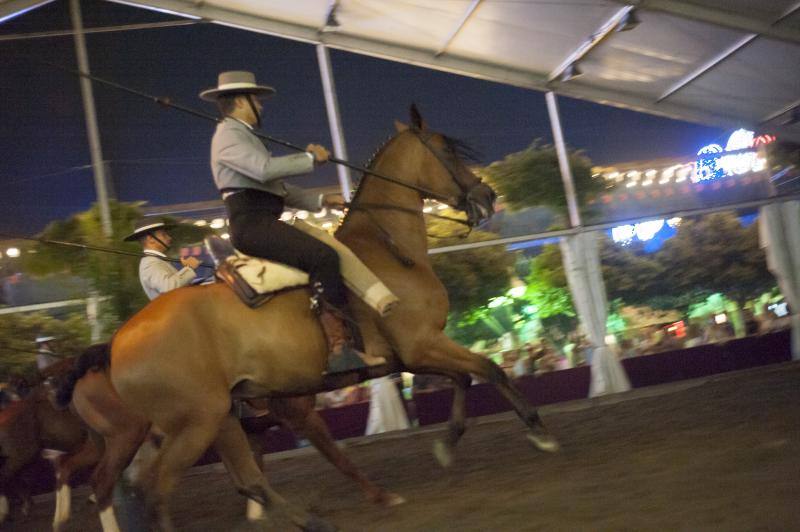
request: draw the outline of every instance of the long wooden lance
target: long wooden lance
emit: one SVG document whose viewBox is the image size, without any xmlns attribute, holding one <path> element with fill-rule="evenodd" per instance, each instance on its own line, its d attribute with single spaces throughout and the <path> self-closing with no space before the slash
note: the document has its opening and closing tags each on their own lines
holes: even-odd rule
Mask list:
<svg viewBox="0 0 800 532">
<path fill-rule="evenodd" d="M 77 76 L 85 78 L 99 84 L 114 88 L 119 90 L 153 102 L 167 108 L 171 108 L 200 118 L 219 123 L 220 118 L 184 105 L 173 102 L 171 98 L 155 96 L 91 74 L 38 58 L 21 54 L 17 54 L 31 61 L 67 72 Z M 436 199 L 450 205 L 458 204 L 457 198 L 451 197 L 418 185 L 362 167 L 349 161 L 335 157 L 328 157 L 330 162 L 344 166 L 367 175 L 373 176 L 398 185 L 420 192 L 431 198 Z M 278 144 L 293 150 L 305 152 L 305 148 L 291 142 L 257 131 L 252 132 L 262 140 Z"/>
<path fill-rule="evenodd" d="M 80 243 L 49 239 L 38 237 L 21 236 L 4 232 L 0 232 L 0 237 L 13 240 L 22 240 L 38 242 L 43 244 L 75 248 L 87 251 L 95 251 L 140 258 L 152 256 L 144 253 L 105 247 L 88 245 Z M 201 261 L 200 266 L 214 270 L 215 266 Z M 174 263 L 182 264 L 180 259 L 167 258 L 163 260 Z"/>
</svg>

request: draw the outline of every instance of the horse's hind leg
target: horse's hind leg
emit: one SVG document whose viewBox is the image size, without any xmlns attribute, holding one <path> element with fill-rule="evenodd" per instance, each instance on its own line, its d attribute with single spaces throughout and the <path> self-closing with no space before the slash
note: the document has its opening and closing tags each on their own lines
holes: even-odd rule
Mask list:
<svg viewBox="0 0 800 532">
<path fill-rule="evenodd" d="M 537 411 L 513 385 L 501 368 L 489 359 L 482 357 L 455 343 L 441 332 L 429 340 L 419 351 L 420 355 L 408 366 L 412 368 L 434 368 L 462 373 L 471 373 L 495 385 L 501 393 L 511 404 L 518 415 L 529 428 L 528 439 L 540 450 L 554 452 L 558 450 L 559 446 L 556 440 L 549 432 L 539 416 Z"/>
<path fill-rule="evenodd" d="M 121 477 L 123 471 L 131 461 L 144 440 L 148 430 L 148 423 L 140 423 L 131 426 L 126 430 L 118 432 L 105 438 L 105 452 L 92 477 L 92 484 L 104 532 L 119 530 L 112 504 L 114 487 Z"/>
<path fill-rule="evenodd" d="M 148 432 L 149 423 L 141 417 L 130 412 L 115 392 L 106 373 L 97 371 L 89 371 L 76 383 L 72 398 L 73 407 L 86 424 L 103 437 L 104 445 L 102 456 L 92 475 L 92 485 L 104 532 L 120 531 L 112 505 L 113 489 L 122 472 L 132 459 Z"/>
<path fill-rule="evenodd" d="M 263 434 L 246 432 L 247 439 L 257 466 L 262 473 L 265 473 L 265 466 L 263 456 L 265 450 L 261 438 Z M 256 521 L 266 519 L 265 509 L 262 505 L 252 498 L 247 498 L 246 516 L 249 521 Z"/>
<path fill-rule="evenodd" d="M 314 396 L 280 399 L 274 399 L 270 401 L 271 410 L 280 418 L 285 421 L 292 431 L 307 438 L 322 455 L 343 474 L 356 482 L 364 495 L 371 502 L 387 506 L 394 506 L 405 502 L 404 498 L 388 491 L 370 481 L 350 460 L 339 448 L 335 443 L 324 421 L 314 408 Z"/>
<path fill-rule="evenodd" d="M 58 458 L 55 465 L 56 473 L 56 507 L 53 522 L 53 530 L 57 532 L 61 530 L 70 516 L 71 491 L 69 483 L 72 476 L 78 470 L 94 465 L 100 460 L 102 453 L 102 445 L 95 435 L 90 434 L 79 448 L 71 453 Z"/>
<path fill-rule="evenodd" d="M 324 532 L 335 530 L 331 525 L 301 509 L 294 507 L 270 487 L 263 473 L 259 469 L 254 459 L 245 434 L 238 419 L 229 414 L 222 422 L 213 447 L 222 460 L 240 493 L 257 501 L 269 512 L 273 510 L 280 511 L 298 527 L 303 530 Z"/>
<path fill-rule="evenodd" d="M 178 413 L 176 417 L 164 423 L 159 423 L 159 428 L 163 428 L 165 432 L 158 454 L 142 473 L 141 478 L 151 516 L 157 520 L 156 526 L 159 530 L 170 532 L 174 530 L 168 508 L 168 501 L 182 474 L 198 460 L 206 449 L 211 445 L 219 430 L 221 420 L 227 415 L 227 406 L 216 413 L 208 402 L 205 409 Z"/>
</svg>

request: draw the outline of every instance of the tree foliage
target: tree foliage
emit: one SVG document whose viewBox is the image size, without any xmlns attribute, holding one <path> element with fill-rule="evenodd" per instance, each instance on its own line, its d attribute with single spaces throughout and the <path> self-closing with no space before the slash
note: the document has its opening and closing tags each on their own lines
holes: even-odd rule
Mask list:
<svg viewBox="0 0 800 532">
<path fill-rule="evenodd" d="M 765 256 L 759 245 L 757 225 L 743 227 L 736 215 L 729 213 L 718 213 L 694 220 L 685 219 L 679 227 L 676 236 L 666 241 L 661 249 L 654 253 L 646 253 L 640 241 L 623 247 L 605 238 L 601 251 L 601 263 L 608 301 L 621 300 L 627 305 L 640 305 L 660 309 L 684 309 L 714 293 L 722 293 L 740 303 L 773 288 L 776 282 L 767 268 Z M 559 246 L 549 245 L 532 261 L 533 267 L 528 280 L 530 292 L 536 290 L 548 295 L 546 288 L 566 288 L 567 284 Z"/>
<path fill-rule="evenodd" d="M 575 316 L 575 312 L 568 287 L 560 249 L 558 245 L 544 245 L 541 253 L 531 260 L 530 272 L 526 279 L 527 286 L 524 298 L 536 308 L 536 313 L 539 318 L 544 320 L 562 314 L 568 316 Z"/>
<path fill-rule="evenodd" d="M 744 228 L 735 214 L 729 213 L 716 213 L 694 220 L 683 220 L 675 237 L 668 240 L 656 256 L 665 269 L 664 278 L 673 290 L 683 292 L 693 290 L 706 296 L 717 292 L 722 293 L 738 303 L 751 299 L 772 288 L 777 283 L 767 268 L 765 255 L 759 244 L 757 223 Z"/>
<path fill-rule="evenodd" d="M 650 304 L 653 298 L 669 292 L 663 277 L 665 268 L 654 256 L 645 252 L 643 243 L 637 241 L 628 246 L 620 246 L 607 237 L 603 242 L 601 249 L 601 260 L 603 276 L 609 301 L 619 299 L 630 305 Z"/>
<path fill-rule="evenodd" d="M 107 303 L 106 323 L 112 328 L 129 317 L 146 303 L 147 299 L 141 288 L 138 277 L 138 259 L 135 257 L 41 243 L 37 243 L 32 250 L 36 253 L 26 255 L 24 265 L 26 271 L 34 275 L 68 273 L 88 279 L 94 291 L 108 298 Z M 70 242 L 92 246 L 96 246 L 136 253 L 142 252 L 137 242 L 122 242 L 122 238 L 131 232 L 135 222 L 141 215 L 139 205 L 113 201 L 109 204 L 112 222 L 112 236 L 109 240 L 103 233 L 99 207 L 96 203 L 87 211 L 76 214 L 65 220 L 50 223 L 40 235 L 43 239 Z"/>
<path fill-rule="evenodd" d="M 556 150 L 552 145 L 543 144 L 537 139 L 525 150 L 507 155 L 503 160 L 495 162 L 483 169 L 482 173 L 486 176 L 498 193 L 504 197 L 504 201 L 513 209 L 519 210 L 528 207 L 544 205 L 554 207 L 562 211 L 566 209 L 567 202 Z M 591 162 L 580 150 L 570 150 L 568 155 L 579 204 L 584 204 L 588 198 L 598 193 L 604 186 L 601 180 L 592 178 Z"/>
<path fill-rule="evenodd" d="M 435 272 L 446 288 L 449 296 L 451 313 L 455 316 L 460 316 L 474 308 L 485 305 L 491 298 L 504 294 L 510 286 L 510 278 L 514 263 L 514 255 L 499 247 L 493 246 L 463 251 L 431 255 L 431 261 Z M 450 245 L 487 240 L 495 237 L 495 235 L 475 230 L 466 238 L 449 237 L 429 240 L 429 246 L 443 247 Z M 428 225 L 429 233 L 437 235 L 447 234 L 454 229 L 451 223 L 431 220 Z"/>
</svg>

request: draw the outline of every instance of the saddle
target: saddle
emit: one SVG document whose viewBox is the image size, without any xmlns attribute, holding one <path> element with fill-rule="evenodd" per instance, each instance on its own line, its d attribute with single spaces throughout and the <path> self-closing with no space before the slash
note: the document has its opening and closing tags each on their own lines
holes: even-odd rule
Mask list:
<svg viewBox="0 0 800 532">
<path fill-rule="evenodd" d="M 290 290 L 309 286 L 309 277 L 307 273 L 295 268 L 279 263 L 242 254 L 235 249 L 230 242 L 216 236 L 210 236 L 205 239 L 205 244 L 216 266 L 215 274 L 217 278 L 228 285 L 241 300 L 251 308 L 257 308 L 271 299 L 277 294 Z"/>
<path fill-rule="evenodd" d="M 216 277 L 228 284 L 247 306 L 255 308 L 269 301 L 274 295 L 290 290 L 309 286 L 310 281 L 307 273 L 287 265 L 246 255 L 236 250 L 230 242 L 215 236 L 206 237 L 205 244 L 217 267 Z M 296 220 L 292 225 L 297 229 L 325 243 L 334 249 L 339 256 L 343 282 L 348 289 L 381 316 L 387 316 L 398 303 L 398 299 L 370 269 L 345 245 L 326 232 L 300 220 Z"/>
</svg>

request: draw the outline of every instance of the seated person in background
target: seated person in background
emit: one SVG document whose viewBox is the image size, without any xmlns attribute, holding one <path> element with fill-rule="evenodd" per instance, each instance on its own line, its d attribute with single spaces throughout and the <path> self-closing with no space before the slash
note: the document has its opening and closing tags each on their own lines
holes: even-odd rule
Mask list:
<svg viewBox="0 0 800 532">
<path fill-rule="evenodd" d="M 702 330 L 698 324 L 694 323 L 690 323 L 686 331 L 686 335 L 684 343 L 684 347 L 687 348 L 695 347 L 704 344 L 704 335 Z"/>
<path fill-rule="evenodd" d="M 660 341 L 656 347 L 659 352 L 679 350 L 683 348 L 683 342 L 673 334 L 672 334 L 664 328 L 661 329 L 663 334 Z"/>
<path fill-rule="evenodd" d="M 633 357 L 637 355 L 633 340 L 628 338 L 621 339 L 619 346 L 619 358 L 628 358 Z"/>
<path fill-rule="evenodd" d="M 705 339 L 706 343 L 715 343 L 726 342 L 733 337 L 725 323 L 719 324 L 712 322 L 710 326 L 706 330 L 706 335 Z"/>
<path fill-rule="evenodd" d="M 549 349 L 545 349 L 542 356 L 537 360 L 537 369 L 535 373 L 537 375 L 554 371 L 558 369 L 560 361 L 560 357 L 557 356 L 555 352 Z"/>
<path fill-rule="evenodd" d="M 512 374 L 514 378 L 523 377 L 521 376 L 533 374 L 535 370 L 533 360 L 529 354 L 531 352 L 526 349 L 525 351 L 520 351 L 520 354 L 512 369 Z"/>
<path fill-rule="evenodd" d="M 752 309 L 748 308 L 742 311 L 743 320 L 744 320 L 745 335 L 749 336 L 753 335 L 757 335 L 759 332 L 759 323 Z"/>
<path fill-rule="evenodd" d="M 502 352 L 503 360 L 501 367 L 504 371 L 509 377 L 513 376 L 513 368 L 519 358 L 519 350 L 515 349 L 511 350 Z"/>
</svg>

